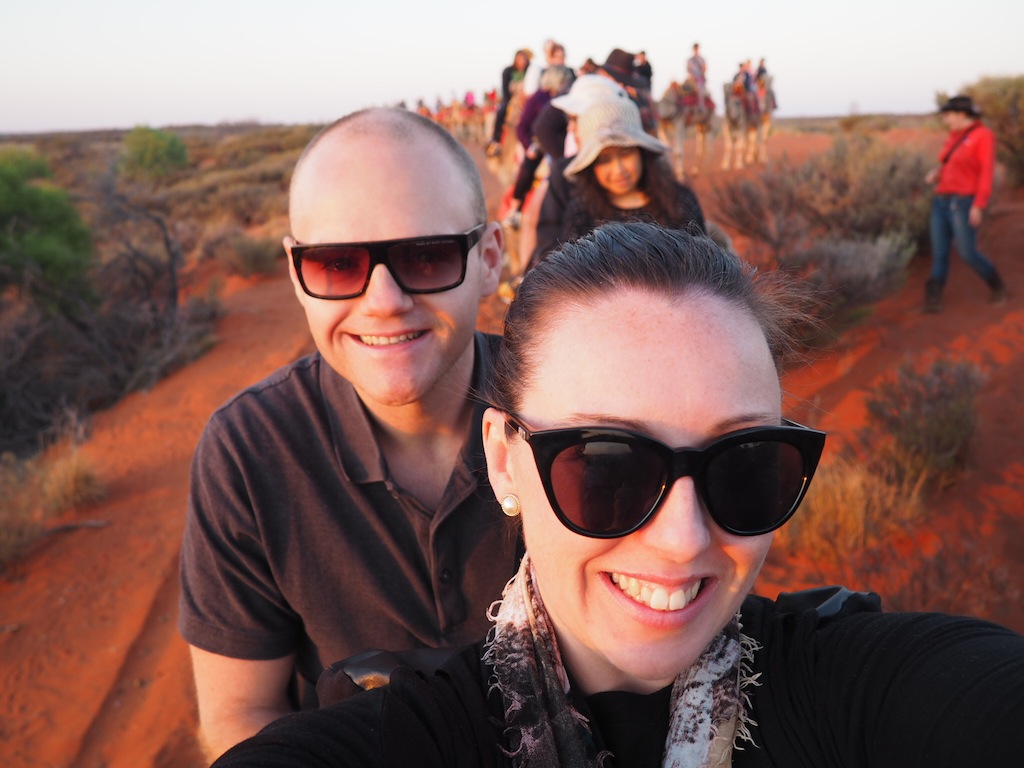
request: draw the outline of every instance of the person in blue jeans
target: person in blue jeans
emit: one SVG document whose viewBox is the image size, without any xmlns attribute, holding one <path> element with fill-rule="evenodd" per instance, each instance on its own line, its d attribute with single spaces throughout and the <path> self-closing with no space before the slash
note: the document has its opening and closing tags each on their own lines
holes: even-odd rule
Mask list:
<svg viewBox="0 0 1024 768">
<path fill-rule="evenodd" d="M 991 131 L 979 121 L 981 114 L 969 96 L 954 96 L 941 107 L 942 118 L 950 133 L 940 155 L 940 164 L 927 173 L 926 182 L 936 184 L 931 212 L 930 225 L 933 264 L 930 277 L 926 284 L 925 310 L 932 313 L 942 311 L 942 292 L 948 276 L 950 247 L 954 242 L 961 257 L 990 286 L 992 302 L 1003 302 L 1006 297 L 1005 284 L 992 262 L 977 249 L 976 232 L 981 223 L 991 195 L 995 160 L 995 139 Z"/>
</svg>

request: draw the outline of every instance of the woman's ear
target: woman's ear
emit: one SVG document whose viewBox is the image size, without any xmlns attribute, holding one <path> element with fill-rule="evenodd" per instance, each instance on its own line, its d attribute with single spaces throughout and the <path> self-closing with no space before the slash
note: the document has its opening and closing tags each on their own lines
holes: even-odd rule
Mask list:
<svg viewBox="0 0 1024 768">
<path fill-rule="evenodd" d="M 515 492 L 514 474 L 509 452 L 505 418 L 505 414 L 492 406 L 484 412 L 482 426 L 482 438 L 487 463 L 488 477 L 496 497 L 501 500 L 506 494 Z"/>
</svg>

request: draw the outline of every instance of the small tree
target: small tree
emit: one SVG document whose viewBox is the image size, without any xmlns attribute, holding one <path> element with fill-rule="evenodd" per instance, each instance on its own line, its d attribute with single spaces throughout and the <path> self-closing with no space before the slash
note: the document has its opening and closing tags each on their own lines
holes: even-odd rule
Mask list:
<svg viewBox="0 0 1024 768">
<path fill-rule="evenodd" d="M 41 308 L 50 311 L 66 312 L 91 294 L 88 276 L 92 258 L 90 234 L 65 191 L 41 182 L 50 175 L 46 161 L 32 152 L 0 149 L 0 293 L 11 287 Z"/>
<path fill-rule="evenodd" d="M 186 146 L 175 133 L 139 126 L 127 134 L 123 141 L 123 153 L 121 169 L 126 176 L 135 180 L 156 181 L 188 166 L 188 154 Z"/>
</svg>

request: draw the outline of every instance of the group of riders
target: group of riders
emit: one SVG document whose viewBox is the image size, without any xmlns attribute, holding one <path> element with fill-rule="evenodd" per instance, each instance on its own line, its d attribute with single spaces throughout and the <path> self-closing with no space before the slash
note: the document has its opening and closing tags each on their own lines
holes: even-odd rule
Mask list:
<svg viewBox="0 0 1024 768">
<path fill-rule="evenodd" d="M 462 140 L 488 143 L 490 156 L 499 153 L 502 128 L 513 127 L 518 111 L 528 94 L 525 76 L 530 67 L 539 65 L 528 48 L 517 50 L 514 62 L 504 70 L 502 88 L 492 88 L 478 97 L 474 90 L 446 101 L 438 97 L 432 106 L 422 99 L 417 101 L 415 111 L 440 123 Z M 686 115 L 686 125 L 709 125 L 717 109 L 714 97 L 707 87 L 707 68 L 698 43 L 694 43 L 692 56 L 687 60 L 684 79 L 672 81 L 662 95 L 655 100 L 651 91 L 651 66 L 643 52 L 636 55 L 629 89 L 640 107 L 646 127 L 652 134 L 664 136 L 664 128 L 658 121 L 669 121 L 678 116 Z M 755 67 L 751 58 L 741 62 L 731 80 L 725 83 L 723 90 L 725 116 L 735 124 L 738 118 L 753 122 L 772 113 L 778 107 L 771 78 L 765 60 L 761 58 Z M 602 67 L 589 58 L 577 70 L 578 75 L 600 72 Z"/>
</svg>

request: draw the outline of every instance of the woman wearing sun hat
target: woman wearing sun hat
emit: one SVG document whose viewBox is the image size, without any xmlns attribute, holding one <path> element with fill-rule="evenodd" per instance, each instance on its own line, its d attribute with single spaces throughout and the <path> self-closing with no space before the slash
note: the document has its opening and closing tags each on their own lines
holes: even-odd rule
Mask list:
<svg viewBox="0 0 1024 768">
<path fill-rule="evenodd" d="M 981 114 L 969 96 L 959 95 L 947 100 L 940 109 L 943 121 L 950 132 L 940 155 L 940 164 L 927 173 L 926 182 L 936 184 L 930 219 L 932 258 L 932 272 L 926 284 L 926 311 L 934 313 L 941 311 L 941 296 L 948 275 L 950 246 L 955 243 L 960 256 L 990 286 L 992 302 L 1004 302 L 1006 295 L 1005 284 L 991 261 L 976 248 L 976 234 L 991 195 L 995 160 L 995 139 L 992 131 L 980 121 Z"/>
<path fill-rule="evenodd" d="M 676 181 L 665 157 L 666 146 L 643 130 L 637 105 L 626 99 L 609 99 L 598 102 L 577 116 L 576 133 L 580 149 L 564 170 L 564 175 L 573 185 L 563 224 L 561 243 L 578 238 L 606 221 L 642 220 L 697 232 L 705 232 L 705 220 L 697 197 L 689 187 Z"/>
</svg>

